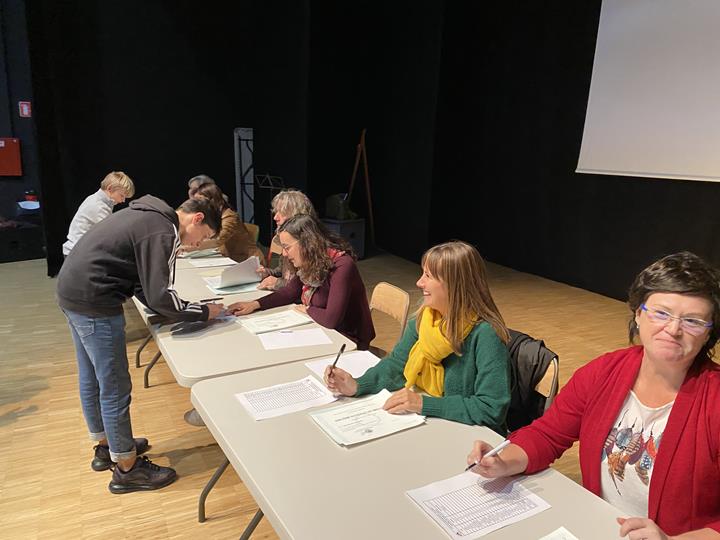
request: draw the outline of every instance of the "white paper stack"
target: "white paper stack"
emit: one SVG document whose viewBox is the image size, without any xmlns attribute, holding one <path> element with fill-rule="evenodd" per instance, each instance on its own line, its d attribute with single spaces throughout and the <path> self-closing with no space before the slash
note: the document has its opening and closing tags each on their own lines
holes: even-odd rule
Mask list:
<svg viewBox="0 0 720 540">
<path fill-rule="evenodd" d="M 380 358 L 368 351 L 353 351 L 351 352 L 342 354 L 337 365 L 356 379 L 364 375 L 367 370 L 379 362 Z M 305 363 L 305 365 L 322 380 L 327 366 L 332 364 L 335 359 L 336 355 L 334 355 Z"/>
<path fill-rule="evenodd" d="M 292 309 L 261 315 L 255 315 L 243 318 L 238 318 L 237 322 L 250 332 L 256 334 L 280 330 L 306 324 L 313 322 L 312 319 Z"/>
<path fill-rule="evenodd" d="M 259 282 L 260 278 L 257 272 L 259 265 L 259 260 L 257 256 L 252 256 L 242 262 L 229 267 L 224 270 L 221 275 L 211 278 L 204 278 L 213 291 L 219 293 L 228 293 L 230 288 L 248 284 L 254 284 Z"/>
<path fill-rule="evenodd" d="M 189 261 L 192 266 L 198 268 L 207 268 L 227 266 L 231 266 L 237 264 L 233 259 L 226 257 L 207 257 L 209 258 L 192 259 Z"/>
<path fill-rule="evenodd" d="M 312 418 L 334 441 L 343 446 L 347 446 L 375 439 L 417 426 L 425 422 L 425 417 L 414 413 L 397 415 L 388 413 L 382 407 L 392 393 L 385 389 L 377 394 L 366 398 L 354 400 L 347 404 L 324 409 L 310 414 Z"/>
<path fill-rule="evenodd" d="M 280 349 L 332 344 L 332 341 L 321 327 L 301 330 L 283 330 L 272 332 L 263 333 L 258 336 L 265 350 L 275 350 Z"/>
</svg>

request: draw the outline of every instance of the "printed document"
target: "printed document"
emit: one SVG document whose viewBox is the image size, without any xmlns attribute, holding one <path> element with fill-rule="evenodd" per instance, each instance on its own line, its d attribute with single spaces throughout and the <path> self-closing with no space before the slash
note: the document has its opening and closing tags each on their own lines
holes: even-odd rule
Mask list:
<svg viewBox="0 0 720 540">
<path fill-rule="evenodd" d="M 486 479 L 474 473 L 469 471 L 407 492 L 408 496 L 416 503 L 453 538 L 464 538 L 472 540 L 541 512 L 550 507 L 548 503 L 527 489 L 515 478 Z"/>
<path fill-rule="evenodd" d="M 296 381 L 236 394 L 237 398 L 255 421 L 279 416 L 306 409 L 315 406 L 331 403 L 337 399 L 326 387 L 310 375 L 303 379 Z"/>
<path fill-rule="evenodd" d="M 417 426 L 425 422 L 425 417 L 414 413 L 398 415 L 387 413 L 382 407 L 391 394 L 388 390 L 384 389 L 378 394 L 355 400 L 347 404 L 324 409 L 310 414 L 313 419 L 334 441 L 343 446 L 347 446 L 375 439 Z"/>
<path fill-rule="evenodd" d="M 377 364 L 381 359 L 368 351 L 352 351 L 354 352 L 345 353 L 340 356 L 337 366 L 349 373 L 356 379 L 363 375 L 369 368 Z M 305 363 L 305 365 L 322 380 L 324 376 L 325 368 L 334 362 L 336 355 L 334 355 Z"/>
<path fill-rule="evenodd" d="M 540 540 L 578 540 L 578 538 L 571 533 L 564 527 L 561 527 L 549 534 L 539 539 Z"/>
<path fill-rule="evenodd" d="M 211 258 L 197 259 L 192 259 L 188 261 L 193 267 L 200 268 L 206 268 L 227 266 L 231 266 L 237 264 L 234 260 L 228 257 L 209 257 Z"/>
<path fill-rule="evenodd" d="M 184 252 L 177 256 L 180 258 L 193 259 L 216 256 L 220 254 L 219 253 L 218 248 L 210 248 L 206 249 Z"/>
<path fill-rule="evenodd" d="M 311 323 L 312 319 L 304 315 L 293 309 L 261 315 L 254 315 L 237 319 L 237 322 L 250 332 L 256 334 L 274 331 Z"/>
<path fill-rule="evenodd" d="M 258 335 L 259 338 L 265 350 L 271 350 L 319 345 L 332 344 L 332 340 L 330 339 L 322 328 L 313 328 L 304 330 L 283 330 L 265 333 Z"/>
<path fill-rule="evenodd" d="M 256 283 L 260 281 L 260 277 L 256 271 L 260 265 L 258 256 L 253 256 L 240 263 L 225 269 L 220 276 L 220 280 L 218 288 L 224 288 L 251 283 Z"/>
<path fill-rule="evenodd" d="M 257 282 L 239 285 L 223 288 L 219 287 L 221 276 L 215 276 L 213 277 L 203 277 L 204 281 L 208 284 L 208 289 L 214 293 L 219 294 L 233 294 L 247 292 L 257 291 Z"/>
</svg>

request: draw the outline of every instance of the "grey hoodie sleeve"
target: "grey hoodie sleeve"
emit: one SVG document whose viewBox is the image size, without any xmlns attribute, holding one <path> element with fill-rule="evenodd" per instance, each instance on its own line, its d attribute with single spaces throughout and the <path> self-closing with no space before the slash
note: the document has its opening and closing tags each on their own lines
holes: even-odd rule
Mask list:
<svg viewBox="0 0 720 540">
<path fill-rule="evenodd" d="M 168 231 L 149 235 L 134 244 L 138 275 L 145 299 L 145 303 L 149 308 L 162 315 L 176 320 L 187 321 L 204 321 L 208 319 L 208 307 L 198 303 L 193 303 L 182 300 L 174 289 L 174 277 L 176 253 L 180 246 L 179 236 Z"/>
</svg>

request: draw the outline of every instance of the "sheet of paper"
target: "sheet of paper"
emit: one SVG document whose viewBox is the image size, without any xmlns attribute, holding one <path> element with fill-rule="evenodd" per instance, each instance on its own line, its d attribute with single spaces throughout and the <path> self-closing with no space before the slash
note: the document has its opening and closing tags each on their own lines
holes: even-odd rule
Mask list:
<svg viewBox="0 0 720 540">
<path fill-rule="evenodd" d="M 181 253 L 180 258 L 193 259 L 216 256 L 220 253 L 217 248 L 211 248 L 207 249 L 199 250 Z"/>
<path fill-rule="evenodd" d="M 231 266 L 236 264 L 236 262 L 228 257 L 208 257 L 210 258 L 192 259 L 188 262 L 193 266 L 197 268 L 205 268 L 227 266 Z"/>
<path fill-rule="evenodd" d="M 326 387 L 310 375 L 303 379 L 296 381 L 236 394 L 237 398 L 254 420 L 261 420 L 278 416 L 333 402 L 337 399 Z"/>
<path fill-rule="evenodd" d="M 250 283 L 224 288 L 220 288 L 220 276 L 214 276 L 212 277 L 203 277 L 203 280 L 207 283 L 208 289 L 214 293 L 221 294 L 234 294 L 244 292 L 256 291 L 258 283 Z"/>
<path fill-rule="evenodd" d="M 561 527 L 549 534 L 539 539 L 540 540 L 578 540 L 578 538 L 571 533 L 564 527 Z"/>
<path fill-rule="evenodd" d="M 237 319 L 237 322 L 250 332 L 256 334 L 280 330 L 306 324 L 313 322 L 312 319 L 292 309 L 283 311 L 262 315 L 254 315 Z"/>
<path fill-rule="evenodd" d="M 419 425 L 425 422 L 425 417 L 414 413 L 398 415 L 390 414 L 381 408 L 390 396 L 390 392 L 385 389 L 377 394 L 365 398 L 354 400 L 347 404 L 321 410 L 310 414 L 314 421 L 336 442 L 341 445 L 346 446 L 375 439 Z"/>
<path fill-rule="evenodd" d="M 291 329 L 265 333 L 257 335 L 266 350 L 272 350 L 316 345 L 331 344 L 332 341 L 321 327 L 303 330 L 293 330 Z"/>
<path fill-rule="evenodd" d="M 368 351 L 352 351 L 352 352 L 342 354 L 337 365 L 350 374 L 355 378 L 362 376 L 369 368 L 377 364 L 381 359 Z M 322 380 L 323 378 L 326 366 L 331 365 L 335 359 L 335 355 L 304 363 L 306 366 Z"/>
<path fill-rule="evenodd" d="M 420 488 L 408 491 L 407 495 L 415 502 L 435 521 L 442 527 L 449 536 L 456 539 L 460 537 L 472 540 L 483 536 L 493 531 L 517 522 L 550 508 L 548 503 L 527 489 L 515 478 L 486 479 L 469 471 L 447 479 L 430 484 Z"/>
<path fill-rule="evenodd" d="M 219 287 L 224 288 L 251 283 L 256 283 L 260 281 L 260 277 L 256 270 L 260 267 L 258 256 L 252 256 L 242 262 L 227 268 L 221 273 Z"/>
</svg>

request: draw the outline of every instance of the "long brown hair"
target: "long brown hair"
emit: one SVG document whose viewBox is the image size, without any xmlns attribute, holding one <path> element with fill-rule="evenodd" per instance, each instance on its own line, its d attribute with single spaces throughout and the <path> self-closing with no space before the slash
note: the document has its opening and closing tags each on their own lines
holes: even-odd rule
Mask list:
<svg viewBox="0 0 720 540">
<path fill-rule="evenodd" d="M 303 283 L 320 285 L 325 280 L 330 270 L 333 266 L 333 262 L 328 253 L 329 249 L 334 249 L 345 252 L 354 257 L 352 249 L 348 242 L 327 230 L 321 222 L 312 216 L 305 214 L 299 214 L 284 222 L 278 229 L 278 234 L 285 231 L 298 241 L 300 251 L 304 264 L 302 269 L 298 269 L 298 273 Z"/>
<path fill-rule="evenodd" d="M 464 328 L 469 324 L 478 324 L 485 321 L 491 325 L 500 339 L 506 344 L 509 340 L 509 334 L 504 321 L 492 297 L 487 281 L 486 266 L 478 251 L 470 244 L 460 241 L 451 241 L 431 247 L 422 257 L 421 265 L 435 278 L 439 280 L 445 285 L 448 296 L 448 312 L 441 324 L 441 329 L 456 354 L 461 354 Z M 418 330 L 423 309 L 421 306 L 416 315 L 416 322 Z"/>
</svg>

